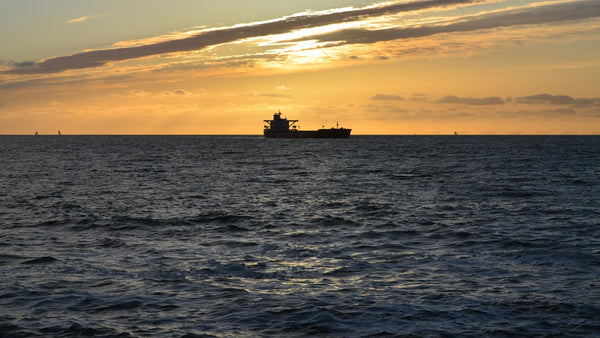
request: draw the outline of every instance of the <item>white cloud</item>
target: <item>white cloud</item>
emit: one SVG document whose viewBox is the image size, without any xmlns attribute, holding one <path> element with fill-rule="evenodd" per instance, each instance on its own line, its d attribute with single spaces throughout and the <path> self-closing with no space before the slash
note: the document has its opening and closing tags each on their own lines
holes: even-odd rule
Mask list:
<svg viewBox="0 0 600 338">
<path fill-rule="evenodd" d="M 66 23 L 70 24 L 73 23 L 77 23 L 85 21 L 91 18 L 89 17 L 91 16 L 83 16 L 81 17 L 72 19 L 65 22 Z"/>
</svg>

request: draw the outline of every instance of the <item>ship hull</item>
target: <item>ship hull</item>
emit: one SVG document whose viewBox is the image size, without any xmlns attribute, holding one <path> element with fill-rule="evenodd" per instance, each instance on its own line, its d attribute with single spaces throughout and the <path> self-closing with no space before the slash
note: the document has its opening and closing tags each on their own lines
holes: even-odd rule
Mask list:
<svg viewBox="0 0 600 338">
<path fill-rule="evenodd" d="M 276 131 L 268 129 L 264 130 L 264 136 L 267 138 L 349 138 L 351 131 L 351 129 L 340 128 L 336 129 L 322 129 L 311 131 L 300 131 L 296 130 L 282 131 Z"/>
</svg>

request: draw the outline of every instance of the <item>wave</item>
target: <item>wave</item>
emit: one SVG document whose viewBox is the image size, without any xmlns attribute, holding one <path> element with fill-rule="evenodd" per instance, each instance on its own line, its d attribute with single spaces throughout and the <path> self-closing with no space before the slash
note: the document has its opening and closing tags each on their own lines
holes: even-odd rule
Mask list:
<svg viewBox="0 0 600 338">
<path fill-rule="evenodd" d="M 19 261 L 25 258 L 25 257 L 20 255 L 6 254 L 0 254 L 0 266 L 2 265 L 14 263 L 14 262 Z"/>
<path fill-rule="evenodd" d="M 81 337 L 85 336 L 102 337 L 130 337 L 131 335 L 127 332 L 120 332 L 117 330 L 110 328 L 95 326 L 85 326 L 80 324 L 74 321 L 71 325 L 67 326 L 62 326 L 56 325 L 54 326 L 44 327 L 40 329 L 40 333 L 44 335 L 50 335 L 54 337 Z"/>
<path fill-rule="evenodd" d="M 284 142 L 282 147 L 257 137 L 80 137 L 56 140 L 41 148 L 37 138 L 0 137 L 9 162 L 0 162 L 3 175 L 0 217 L 0 336 L 227 336 L 436 336 L 537 335 L 593 336 L 599 331 L 597 313 L 600 223 L 597 199 L 600 138 L 479 137 L 355 137 L 342 142 Z M 542 141 L 549 147 L 535 148 Z"/>
<path fill-rule="evenodd" d="M 120 248 L 124 247 L 128 245 L 125 241 L 121 240 L 122 239 L 106 237 L 97 242 L 96 246 L 100 248 Z"/>
<path fill-rule="evenodd" d="M 42 257 L 34 258 L 23 262 L 20 264 L 26 264 L 30 265 L 35 264 L 47 264 L 55 262 L 59 260 L 51 256 L 44 256 Z"/>
</svg>

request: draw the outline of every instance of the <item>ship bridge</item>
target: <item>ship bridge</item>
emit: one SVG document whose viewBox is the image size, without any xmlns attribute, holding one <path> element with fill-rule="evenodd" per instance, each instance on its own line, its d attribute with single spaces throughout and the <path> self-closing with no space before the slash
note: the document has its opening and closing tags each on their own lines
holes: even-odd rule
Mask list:
<svg viewBox="0 0 600 338">
<path fill-rule="evenodd" d="M 273 120 L 263 120 L 269 125 L 264 127 L 266 128 L 264 129 L 269 129 L 273 131 L 289 131 L 291 126 L 294 130 L 297 127 L 293 125 L 299 120 L 289 120 L 286 118 L 281 118 L 281 113 L 279 110 L 279 112 L 273 115 Z"/>
</svg>

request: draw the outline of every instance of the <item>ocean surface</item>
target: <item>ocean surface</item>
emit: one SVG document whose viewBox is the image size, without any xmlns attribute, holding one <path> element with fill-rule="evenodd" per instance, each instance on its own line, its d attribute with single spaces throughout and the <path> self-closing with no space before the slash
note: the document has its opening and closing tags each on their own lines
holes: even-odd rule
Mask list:
<svg viewBox="0 0 600 338">
<path fill-rule="evenodd" d="M 267 139 L 250 136 L 0 136 L 0 336 L 20 337 L 121 336 L 126 337 L 315 336 L 348 337 L 381 336 L 477 337 L 486 336 L 600 336 L 600 136 L 353 136 L 348 139 Z"/>
</svg>

